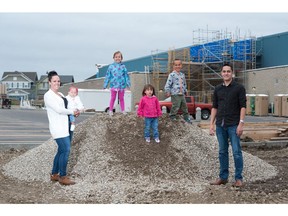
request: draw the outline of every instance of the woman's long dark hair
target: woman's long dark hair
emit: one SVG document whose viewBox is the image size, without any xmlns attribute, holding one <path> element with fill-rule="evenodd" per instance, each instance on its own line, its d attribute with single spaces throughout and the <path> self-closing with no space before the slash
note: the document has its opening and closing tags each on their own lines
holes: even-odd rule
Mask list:
<svg viewBox="0 0 288 216">
<path fill-rule="evenodd" d="M 53 76 L 58 76 L 57 72 L 55 71 L 50 71 L 48 74 L 48 81 L 50 82 Z"/>
</svg>

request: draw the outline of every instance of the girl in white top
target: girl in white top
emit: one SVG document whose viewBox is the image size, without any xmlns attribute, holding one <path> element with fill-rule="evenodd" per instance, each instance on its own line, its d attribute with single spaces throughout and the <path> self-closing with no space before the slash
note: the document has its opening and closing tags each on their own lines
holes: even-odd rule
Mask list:
<svg viewBox="0 0 288 216">
<path fill-rule="evenodd" d="M 68 115 L 72 115 L 78 116 L 81 112 L 67 109 L 67 100 L 62 93 L 58 92 L 60 85 L 60 79 L 56 71 L 52 71 L 48 73 L 48 79 L 50 88 L 44 95 L 44 100 L 47 112 L 49 123 L 49 129 L 52 136 L 58 145 L 58 149 L 56 154 L 54 158 L 53 164 L 52 173 L 50 177 L 51 181 L 59 181 L 60 184 L 67 185 L 75 184 L 75 182 L 71 181 L 66 172 L 68 160 L 70 152 L 70 144 L 71 142 L 69 132 L 69 128 Z"/>
</svg>

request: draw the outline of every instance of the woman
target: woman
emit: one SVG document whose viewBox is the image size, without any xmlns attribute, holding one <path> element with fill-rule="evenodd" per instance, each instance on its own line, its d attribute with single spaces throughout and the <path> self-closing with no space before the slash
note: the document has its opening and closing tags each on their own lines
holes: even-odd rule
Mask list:
<svg viewBox="0 0 288 216">
<path fill-rule="evenodd" d="M 66 171 L 70 152 L 70 147 L 71 141 L 69 131 L 69 126 L 68 115 L 74 115 L 77 117 L 80 113 L 79 111 L 67 110 L 67 104 L 68 104 L 67 100 L 62 93 L 58 92 L 60 85 L 60 79 L 56 71 L 52 71 L 48 73 L 48 81 L 51 88 L 44 94 L 44 100 L 47 112 L 49 123 L 49 129 L 52 136 L 58 145 L 58 149 L 54 159 L 52 173 L 50 177 L 51 181 L 59 181 L 60 184 L 65 185 L 70 185 L 75 184 L 67 175 Z"/>
</svg>

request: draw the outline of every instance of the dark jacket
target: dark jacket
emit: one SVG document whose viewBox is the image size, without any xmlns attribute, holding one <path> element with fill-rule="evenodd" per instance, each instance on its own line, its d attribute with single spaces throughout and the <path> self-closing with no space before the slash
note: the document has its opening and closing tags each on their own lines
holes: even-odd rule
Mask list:
<svg viewBox="0 0 288 216">
<path fill-rule="evenodd" d="M 216 125 L 219 126 L 233 126 L 239 124 L 240 116 L 240 111 L 242 107 L 246 108 L 246 91 L 243 85 L 240 84 L 232 80 L 232 82 L 227 86 L 224 85 L 224 83 L 217 86 L 216 87 L 214 91 L 213 104 L 213 108 L 217 108 L 216 121 Z"/>
</svg>

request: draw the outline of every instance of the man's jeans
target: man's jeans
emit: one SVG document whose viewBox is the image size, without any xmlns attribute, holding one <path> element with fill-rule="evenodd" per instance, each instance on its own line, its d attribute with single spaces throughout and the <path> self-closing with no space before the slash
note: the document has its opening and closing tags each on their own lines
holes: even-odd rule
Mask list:
<svg viewBox="0 0 288 216">
<path fill-rule="evenodd" d="M 153 135 L 154 139 L 159 138 L 158 125 L 158 117 L 153 118 L 149 118 L 145 117 L 145 123 L 144 134 L 145 138 L 150 137 L 150 129 L 152 128 Z"/>
<path fill-rule="evenodd" d="M 58 150 L 54 158 L 53 166 L 52 170 L 52 174 L 60 174 L 60 176 L 66 176 L 67 174 L 67 170 L 66 172 L 70 150 L 70 138 L 68 135 L 67 137 L 55 139 L 56 142 L 58 146 Z"/>
<path fill-rule="evenodd" d="M 234 160 L 235 172 L 235 180 L 241 180 L 243 179 L 242 175 L 243 167 L 243 159 L 241 147 L 240 142 L 240 137 L 236 135 L 237 125 L 233 126 L 226 127 L 216 126 L 216 133 L 219 145 L 219 154 L 220 168 L 220 172 L 219 177 L 223 180 L 227 180 L 229 175 L 229 157 L 228 153 L 229 141 L 229 139 L 231 143 Z"/>
</svg>

